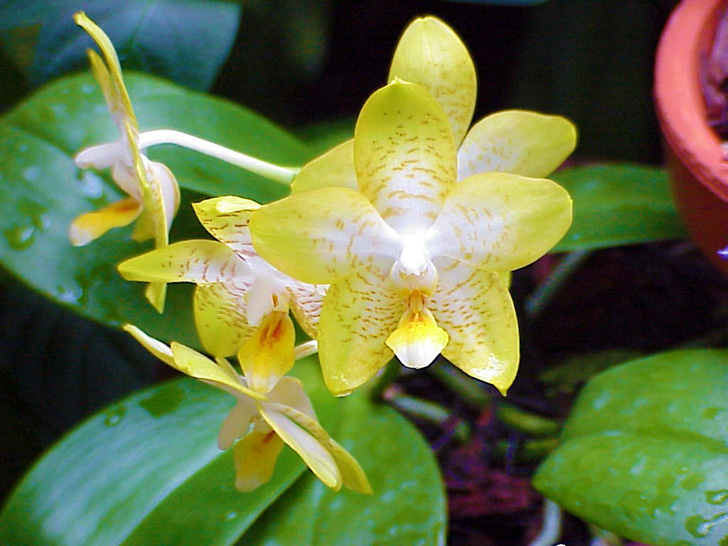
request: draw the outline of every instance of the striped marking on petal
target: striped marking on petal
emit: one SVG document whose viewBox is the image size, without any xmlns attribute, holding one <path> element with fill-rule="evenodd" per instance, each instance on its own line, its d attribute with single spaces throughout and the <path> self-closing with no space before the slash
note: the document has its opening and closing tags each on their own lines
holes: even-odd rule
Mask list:
<svg viewBox="0 0 728 546">
<path fill-rule="evenodd" d="M 325 381 L 332 393 L 339 396 L 348 394 L 376 374 L 392 357 L 393 353 L 386 344 L 386 340 L 395 329 L 406 308 L 405 300 L 388 279 L 375 276 L 354 275 L 331 285 L 324 300 L 318 331 L 319 356 Z"/>
<path fill-rule="evenodd" d="M 251 200 L 232 196 L 223 196 L 215 198 L 208 199 L 198 203 L 193 203 L 193 207 L 200 222 L 207 231 L 214 237 L 242 255 L 251 255 L 255 253 L 253 249 L 248 226 L 251 214 L 256 210 L 260 208 L 259 204 Z"/>
<path fill-rule="evenodd" d="M 317 339 L 317 333 L 323 301 L 328 285 L 313 285 L 299 282 L 292 279 L 287 288 L 290 296 L 289 301 L 290 309 L 298 323 L 307 335 L 313 339 Z"/>
<path fill-rule="evenodd" d="M 349 188 L 339 187 L 327 187 L 305 191 L 265 205 L 254 213 L 250 221 L 250 230 L 255 248 L 260 256 L 286 275 L 310 284 L 328 284 L 339 278 L 350 275 L 354 272 L 367 272 L 372 275 L 386 276 L 399 253 L 399 236 L 381 217 L 363 194 Z"/>
<path fill-rule="evenodd" d="M 118 266 L 118 270 L 126 280 L 149 282 L 193 282 L 199 285 L 206 285 L 218 282 L 228 282 L 250 277 L 250 269 L 247 263 L 227 246 L 216 241 L 204 240 L 191 240 L 180 242 L 154 250 L 123 262 Z"/>
<path fill-rule="evenodd" d="M 577 135 L 575 126 L 568 119 L 558 116 L 550 116 L 527 111 L 512 110 L 499 112 L 486 117 L 473 126 L 468 133 L 458 151 L 458 178 L 462 180 L 472 175 L 484 172 L 505 172 L 537 178 L 547 176 L 557 168 L 573 151 L 576 145 Z"/>
<path fill-rule="evenodd" d="M 495 271 L 510 271 L 526 266 L 542 256 L 562 238 L 571 224 L 571 199 L 564 189 L 550 180 L 528 178 L 506 173 L 493 172 L 475 175 L 456 185 L 451 192 L 436 221 L 428 232 L 426 243 L 432 259 L 442 256 L 465 262 L 473 266 Z"/>
<path fill-rule="evenodd" d="M 517 319 L 511 298 L 498 273 L 472 268 L 463 263 L 441 258 L 436 264 L 440 275 L 437 289 L 427 305 L 437 322 L 450 335 L 450 341 L 442 352 L 443 356 L 470 376 L 492 384 L 504 395 L 516 376 L 519 359 L 519 340 Z"/>
<path fill-rule="evenodd" d="M 397 80 L 374 93 L 366 102 L 357 121 L 354 146 L 354 159 L 360 191 L 368 198 L 387 223 L 400 233 L 428 228 L 435 219 L 449 190 L 457 181 L 457 164 L 456 151 L 450 124 L 441 107 L 424 87 Z"/>
<path fill-rule="evenodd" d="M 475 106 L 477 89 L 476 73 L 474 64 L 465 46 L 455 32 L 439 19 L 429 16 L 412 21 L 400 39 L 392 61 L 389 76 L 390 83 L 396 78 L 425 86 L 438 101 L 451 122 L 456 143 L 461 143 L 471 122 Z"/>
<path fill-rule="evenodd" d="M 216 283 L 205 286 L 197 286 L 194 295 L 194 316 L 197 333 L 205 350 L 216 357 L 226 357 L 236 354 L 247 338 L 253 335 L 255 328 L 249 325 L 246 316 L 245 294 L 250 288 L 250 282 L 243 280 L 237 280 L 232 282 Z"/>
</svg>

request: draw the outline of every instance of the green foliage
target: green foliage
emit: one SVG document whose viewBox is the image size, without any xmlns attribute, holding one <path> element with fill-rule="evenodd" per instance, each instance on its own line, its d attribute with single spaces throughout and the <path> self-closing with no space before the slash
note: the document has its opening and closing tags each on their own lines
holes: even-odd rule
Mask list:
<svg viewBox="0 0 728 546">
<path fill-rule="evenodd" d="M 624 364 L 593 378 L 581 393 L 563 432 L 561 445 L 542 464 L 533 480 L 537 489 L 569 511 L 590 522 L 625 537 L 657 546 L 726 546 L 728 539 L 728 350 L 692 350 L 666 353 Z"/>
<path fill-rule="evenodd" d="M 87 67 L 86 49 L 93 43 L 74 23 L 72 17 L 74 12 L 84 9 L 95 22 L 107 30 L 125 67 L 157 74 L 191 88 L 205 90 L 210 88 L 229 53 L 238 29 L 240 6 L 235 3 L 204 0 L 180 2 L 173 0 L 131 0 L 121 3 L 114 0 L 96 0 L 92 3 L 64 0 L 28 2 L 13 0 L 4 3 L 0 10 L 0 42 L 7 56 L 13 60 L 26 75 L 32 85 L 37 86 L 65 73 Z"/>
<path fill-rule="evenodd" d="M 581 249 L 592 249 L 662 240 L 681 238 L 686 236 L 678 217 L 670 194 L 668 174 L 664 169 L 639 165 L 611 163 L 570 168 L 553 174 L 552 178 L 566 188 L 573 200 L 573 222 L 571 228 L 554 251 L 569 251 Z"/>
<path fill-rule="evenodd" d="M 372 481 L 375 495 L 365 496 L 350 492 L 333 494 L 312 477 L 304 476 L 284 499 L 272 504 L 304 471 L 305 465 L 287 448 L 270 483 L 247 495 L 234 490 L 233 454 L 216 450 L 216 434 L 234 398 L 190 378 L 172 381 L 130 396 L 89 419 L 48 452 L 19 485 L 0 517 L 0 543 L 7 545 L 39 545 L 116 544 L 149 546 L 174 544 L 179 546 L 233 544 L 266 511 L 258 523 L 244 537 L 244 543 L 261 544 L 270 539 L 282 544 L 360 544 L 363 536 L 378 544 L 435 544 L 443 539 L 446 519 L 444 493 L 434 457 L 414 427 L 388 407 L 376 405 L 363 392 L 338 401 L 330 395 L 318 377 L 313 359 L 298 364 L 296 374 L 304 380 L 325 427 L 362 462 Z"/>
<path fill-rule="evenodd" d="M 0 259 L 5 267 L 38 291 L 84 315 L 114 326 L 127 321 L 138 325 L 156 337 L 194 344 L 196 339 L 189 310 L 191 298 L 189 287 L 173 287 L 166 314 L 158 316 L 142 297 L 142 285 L 124 282 L 115 270 L 115 263 L 148 250 L 149 246 L 129 240 L 130 228 L 115 230 L 85 247 L 72 248 L 66 234 L 71 221 L 80 213 L 101 208 L 121 196 L 108 174 L 82 171 L 74 165 L 73 156 L 85 146 L 114 140 L 118 137 L 97 84 L 88 73 L 57 80 L 0 119 L 0 188 L 3 194 L 0 209 L 4 224 L 0 241 Z M 301 142 L 263 118 L 229 102 L 192 92 L 155 77 L 132 73 L 125 79 L 143 129 L 173 127 L 277 163 L 299 165 L 311 154 Z M 169 146 L 151 150 L 152 159 L 163 161 L 173 170 L 182 188 L 209 195 L 237 194 L 265 202 L 283 196 L 288 190 L 284 186 L 197 153 Z M 173 241 L 203 235 L 188 203 L 198 195 L 186 193 L 172 233 Z"/>
</svg>

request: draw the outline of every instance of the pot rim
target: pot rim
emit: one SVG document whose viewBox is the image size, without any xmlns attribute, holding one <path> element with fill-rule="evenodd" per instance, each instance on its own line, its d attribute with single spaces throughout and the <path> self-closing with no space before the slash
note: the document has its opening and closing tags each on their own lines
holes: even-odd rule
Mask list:
<svg viewBox="0 0 728 546">
<path fill-rule="evenodd" d="M 680 160 L 685 164 L 698 181 L 723 201 L 728 201 L 728 162 L 722 149 L 720 138 L 707 121 L 707 111 L 702 91 L 700 72 L 702 62 L 715 31 L 715 15 L 725 4 L 725 0 L 683 0 L 672 13 L 662 34 L 656 54 L 655 69 L 654 94 L 658 119 L 666 141 Z"/>
</svg>

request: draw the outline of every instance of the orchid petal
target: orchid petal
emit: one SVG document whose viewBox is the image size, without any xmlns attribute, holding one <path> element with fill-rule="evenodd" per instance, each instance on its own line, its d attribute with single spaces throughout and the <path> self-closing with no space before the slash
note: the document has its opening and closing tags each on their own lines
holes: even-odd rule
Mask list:
<svg viewBox="0 0 728 546">
<path fill-rule="evenodd" d="M 362 108 L 355 130 L 354 159 L 360 191 L 368 198 L 387 223 L 399 232 L 425 229 L 433 223 L 450 189 L 457 182 L 456 150 L 450 124 L 441 107 L 425 88 L 398 80 L 373 93 Z"/>
<path fill-rule="evenodd" d="M 255 248 L 261 257 L 285 274 L 304 282 L 314 284 L 327 284 L 353 271 L 368 271 L 375 275 L 386 276 L 397 256 L 399 246 L 397 233 L 385 223 L 367 199 L 360 193 L 349 188 L 337 187 L 327 187 L 302 192 L 263 206 L 252 216 L 249 227 Z"/>
<path fill-rule="evenodd" d="M 292 193 L 323 187 L 334 186 L 342 186 L 354 189 L 358 188 L 355 171 L 353 151 L 354 147 L 354 139 L 349 139 L 306 164 L 296 176 L 291 185 Z"/>
<path fill-rule="evenodd" d="M 460 262 L 442 259 L 439 264 L 440 281 L 427 306 L 440 326 L 448 332 L 451 339 L 441 354 L 468 375 L 492 384 L 504 395 L 516 376 L 519 359 L 519 340 L 517 319 L 511 298 L 498 273 L 472 268 Z"/>
<path fill-rule="evenodd" d="M 224 369 L 208 358 L 194 350 L 173 341 L 170 348 L 174 357 L 174 368 L 190 376 L 210 383 L 219 388 L 237 396 L 242 394 L 258 400 L 266 400 L 265 396 L 246 387 L 241 383 L 239 378 L 230 374 L 228 370 Z"/>
<path fill-rule="evenodd" d="M 84 169 L 89 168 L 102 169 L 111 168 L 127 155 L 127 145 L 125 137 L 115 141 L 87 147 L 78 152 L 74 158 L 75 164 L 80 168 Z M 120 185 L 128 194 L 132 195 L 128 188 L 120 184 Z M 141 195 L 135 197 L 141 198 Z"/>
<path fill-rule="evenodd" d="M 327 444 L 327 448 L 334 458 L 341 473 L 342 477 L 343 485 L 353 490 L 363 494 L 372 494 L 373 490 L 364 471 L 361 467 L 356 459 L 345 449 L 341 445 L 330 437 Z"/>
<path fill-rule="evenodd" d="M 218 357 L 226 357 L 236 354 L 245 341 L 254 333 L 255 328 L 249 325 L 246 318 L 246 311 L 244 295 L 250 288 L 250 283 L 243 280 L 237 280 L 230 282 L 220 282 L 196 287 L 194 295 L 194 316 L 196 329 L 203 348 L 212 355 Z"/>
<path fill-rule="evenodd" d="M 289 406 L 304 414 L 310 418 L 316 420 L 317 418 L 312 404 L 300 380 L 289 376 L 284 376 L 280 380 L 272 391 L 268 395 L 269 402 L 285 406 Z"/>
<path fill-rule="evenodd" d="M 295 361 L 294 349 L 295 343 L 295 331 L 293 323 L 287 312 L 274 312 L 269 314 L 251 336 L 244 342 L 238 353 L 238 359 L 251 389 L 260 393 L 267 393 L 272 390 L 282 377 L 292 368 Z"/>
<path fill-rule="evenodd" d="M 284 443 L 273 431 L 265 433 L 254 431 L 234 445 L 233 452 L 236 471 L 235 487 L 239 492 L 251 492 L 269 481 L 273 474 L 277 459 L 283 449 Z"/>
<path fill-rule="evenodd" d="M 130 122 L 135 129 L 138 127 L 127 91 L 124 85 L 121 68 L 116 52 L 110 40 L 103 30 L 82 12 L 77 12 L 74 16 L 74 21 L 88 33 L 98 46 L 104 58 L 104 63 L 95 52 L 89 50 L 89 56 L 93 71 L 102 88 L 105 98 L 119 128 L 123 132 L 123 124 L 119 119 L 123 118 L 125 122 Z"/>
<path fill-rule="evenodd" d="M 254 435 L 255 431 L 250 431 L 253 420 L 259 413 L 254 401 L 250 398 L 242 396 L 238 396 L 236 405 L 233 407 L 224 421 L 218 436 L 218 449 L 225 450 L 233 446 L 236 440 L 243 438 L 250 433 Z"/>
<path fill-rule="evenodd" d="M 542 256 L 560 240 L 569 228 L 571 221 L 571 199 L 563 188 L 550 180 L 528 178 L 510 174 L 493 172 L 475 175 L 459 183 L 451 192 L 440 214 L 427 235 L 427 245 L 433 259 L 437 256 L 449 257 L 477 267 L 495 271 L 511 271 L 529 264 Z"/>
<path fill-rule="evenodd" d="M 287 289 L 291 296 L 289 300 L 290 309 L 298 323 L 306 334 L 313 339 L 316 339 L 319 320 L 324 296 L 326 292 L 327 286 L 323 285 L 312 285 L 292 280 Z"/>
<path fill-rule="evenodd" d="M 330 437 L 326 431 L 319 424 L 310 401 L 304 390 L 300 381 L 290 377 L 284 377 L 269 395 L 270 403 L 290 407 L 281 411 L 307 431 L 327 449 L 334 459 L 342 475 L 342 480 L 344 485 L 356 491 L 367 494 L 372 494 L 371 487 L 364 472 L 354 457 L 346 451 L 343 447 Z M 299 411 L 301 415 L 294 413 Z"/>
<path fill-rule="evenodd" d="M 477 84 L 474 64 L 465 46 L 453 30 L 437 18 L 429 16 L 412 21 L 400 39 L 392 61 L 388 82 L 398 79 L 422 85 L 438 100 L 451 123 L 456 145 L 462 141 L 471 122 L 476 102 Z"/>
<path fill-rule="evenodd" d="M 269 404 L 261 403 L 258 408 L 262 416 L 280 438 L 298 454 L 317 477 L 327 486 L 337 491 L 342 487 L 342 476 L 333 457 L 323 445 L 307 431 L 301 428 L 286 416 L 275 409 Z"/>
<path fill-rule="evenodd" d="M 330 285 L 322 310 L 318 330 L 319 353 L 324 379 L 331 392 L 338 396 L 348 394 L 376 374 L 394 355 L 385 343 L 406 309 L 405 299 L 394 290 L 389 280 L 378 276 L 367 276 L 354 275 Z"/>
<path fill-rule="evenodd" d="M 431 313 L 426 308 L 417 312 L 407 311 L 396 330 L 391 333 L 386 342 L 387 346 L 393 351 L 399 360 L 404 366 L 415 369 L 421 369 L 431 364 L 447 344 L 449 339 L 446 331 L 439 327 Z"/>
<path fill-rule="evenodd" d="M 204 240 L 187 240 L 157 249 L 125 261 L 118 265 L 119 272 L 126 280 L 150 282 L 192 282 L 203 285 L 250 277 L 250 267 L 229 247 L 216 241 Z"/>
<path fill-rule="evenodd" d="M 193 207 L 200 222 L 211 235 L 237 252 L 242 255 L 250 255 L 254 253 L 247 226 L 252 213 L 260 208 L 259 204 L 252 200 L 231 196 L 223 196 L 215 198 L 208 199 L 198 203 L 193 203 Z"/>
<path fill-rule="evenodd" d="M 130 196 L 99 210 L 82 214 L 75 218 L 69 228 L 69 238 L 73 246 L 83 246 L 93 241 L 112 229 L 128 225 L 138 218 L 141 212 L 141 204 Z"/>
<path fill-rule="evenodd" d="M 565 118 L 558 116 L 550 116 L 527 111 L 512 110 L 499 112 L 486 117 L 473 126 L 468 133 L 458 151 L 459 180 L 481 172 L 506 172 L 531 177 L 545 177 L 555 170 L 573 151 L 576 145 L 577 134 L 574 125 Z"/>
<path fill-rule="evenodd" d="M 131 335 L 148 351 L 154 356 L 166 364 L 175 368 L 174 357 L 170 348 L 165 344 L 153 338 L 137 327 L 129 324 L 123 325 L 123 330 Z"/>
</svg>

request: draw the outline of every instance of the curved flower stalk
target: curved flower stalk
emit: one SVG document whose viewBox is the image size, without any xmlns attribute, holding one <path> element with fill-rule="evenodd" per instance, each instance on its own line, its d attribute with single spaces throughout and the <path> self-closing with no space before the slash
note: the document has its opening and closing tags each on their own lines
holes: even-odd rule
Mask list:
<svg viewBox="0 0 728 546">
<path fill-rule="evenodd" d="M 550 116 L 528 111 L 512 110 L 494 113 L 470 127 L 476 102 L 477 88 L 475 67 L 467 49 L 455 32 L 439 19 L 430 16 L 414 20 L 403 33 L 393 56 L 388 81 L 402 80 L 423 85 L 437 100 L 450 121 L 457 150 L 458 176 L 459 181 L 479 172 L 506 172 L 532 177 L 545 177 L 558 167 L 574 150 L 576 143 L 576 130 L 568 120 L 559 116 Z M 292 182 L 292 192 L 298 192 L 319 187 L 338 186 L 358 188 L 354 158 L 354 140 L 350 139 L 307 164 Z"/>
<path fill-rule="evenodd" d="M 89 147 L 78 153 L 75 159 L 77 165 L 81 168 L 111 169 L 112 178 L 129 196 L 100 210 L 80 215 L 72 223 L 69 229 L 69 237 L 73 245 L 82 246 L 96 239 L 111 229 L 125 226 L 137 221 L 132 237 L 136 240 L 154 239 L 157 249 L 168 244 L 168 232 L 179 205 L 180 195 L 176 179 L 168 168 L 162 164 L 151 161 L 142 154 L 140 149 L 138 124 L 123 80 L 119 61 L 113 46 L 107 35 L 83 13 L 79 11 L 73 19 L 94 39 L 102 53 L 103 59 L 93 50 L 87 51 L 94 74 L 102 89 L 107 104 L 120 135 L 119 139 L 113 142 Z M 161 312 L 164 306 L 166 287 L 165 283 L 153 283 L 148 288 L 146 294 L 150 302 Z"/>
<path fill-rule="evenodd" d="M 450 120 L 437 100 L 423 86 L 396 80 L 373 94 L 365 104 L 357 121 L 353 150 L 357 189 L 338 186 L 310 189 L 261 207 L 250 219 L 250 229 L 257 252 L 282 272 L 307 283 L 331 284 L 321 311 L 318 335 L 320 357 L 326 383 L 335 394 L 347 394 L 373 376 L 395 354 L 404 365 L 415 369 L 429 365 L 440 353 L 472 377 L 494 384 L 504 395 L 515 377 L 519 358 L 517 322 L 511 298 L 500 274 L 525 266 L 543 255 L 566 233 L 571 221 L 571 201 L 565 189 L 548 180 L 500 172 L 479 173 L 459 181 L 457 147 Z"/>
<path fill-rule="evenodd" d="M 250 214 L 259 208 L 258 204 L 250 200 L 234 197 L 220 197 L 194 204 L 195 211 L 202 224 L 218 241 L 196 240 L 179 242 L 122 262 L 117 268 L 126 280 L 148 282 L 191 282 L 196 284 L 194 299 L 194 314 L 197 331 L 204 348 L 215 357 L 223 358 L 237 353 L 244 370 L 259 392 L 268 392 L 294 364 L 295 329 L 289 314 L 290 309 L 306 333 L 315 340 L 321 306 L 326 287 L 306 284 L 282 274 L 257 255 L 252 246 L 247 225 Z"/>
<path fill-rule="evenodd" d="M 249 492 L 266 483 L 272 476 L 277 459 L 285 443 L 292 448 L 323 483 L 337 492 L 343 485 L 361 493 L 372 494 L 371 487 L 364 472 L 356 460 L 322 428 L 317 419 L 311 403 L 299 380 L 285 376 L 264 392 L 255 388 L 259 382 L 250 373 L 238 374 L 226 359 L 214 361 L 183 345 L 173 342 L 170 347 L 149 336 L 134 326 L 128 325 L 123 328 L 138 340 L 143 346 L 162 361 L 183 373 L 212 385 L 236 397 L 237 403 L 224 422 L 218 437 L 218 447 L 223 450 L 233 448 L 236 473 L 235 487 L 242 492 Z"/>
</svg>

